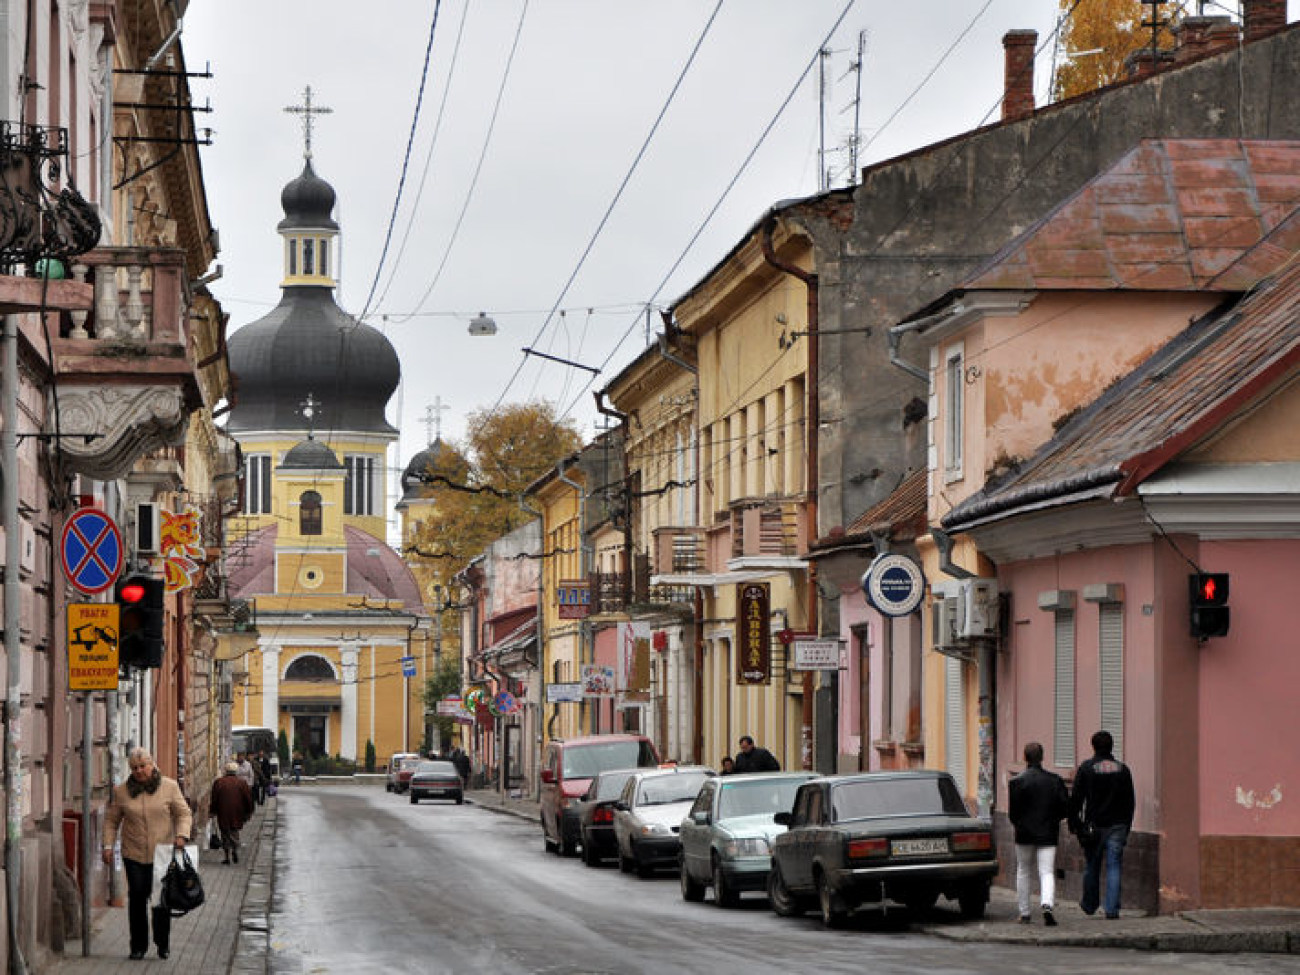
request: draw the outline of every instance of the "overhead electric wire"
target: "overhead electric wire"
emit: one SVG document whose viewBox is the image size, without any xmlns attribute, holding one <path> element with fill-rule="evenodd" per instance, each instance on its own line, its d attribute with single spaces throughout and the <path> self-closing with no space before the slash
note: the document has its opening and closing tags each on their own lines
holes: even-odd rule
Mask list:
<svg viewBox="0 0 1300 975">
<path fill-rule="evenodd" d="M 529 346 L 535 347 L 549 326 L 569 289 L 580 272 L 616 206 L 640 163 L 695 60 L 720 11 L 723 0 L 718 1 L 698 37 L 686 62 L 683 66 L 656 118 L 614 195 L 555 302 Z M 494 404 L 492 413 L 499 407 L 528 360 L 526 355 L 521 357 L 519 363 Z"/>
<path fill-rule="evenodd" d="M 701 236 L 782 116 L 820 58 L 822 49 L 828 44 L 857 0 L 849 0 L 786 96 L 714 204 L 648 299 L 646 304 L 654 304 L 660 293 L 666 286 Z M 639 314 L 633 320 L 613 348 L 601 363 L 600 370 L 607 367 L 627 339 L 642 321 Z M 579 401 L 586 393 L 595 379 L 594 375 L 584 383 L 578 395 L 559 417 L 566 418 Z"/>
<path fill-rule="evenodd" d="M 441 0 L 435 0 L 434 10 L 429 31 L 419 87 L 410 127 L 400 176 L 380 256 L 367 298 L 357 318 L 358 323 L 364 321 L 372 302 L 383 270 L 399 210 L 421 112 L 441 4 Z"/>
<path fill-rule="evenodd" d="M 524 0 L 511 46 L 498 88 L 488 126 L 470 184 L 448 241 L 432 279 L 416 304 L 416 312 L 420 309 L 439 283 L 472 200 L 480 177 L 495 128 L 507 84 L 518 49 L 521 35 L 528 9 L 528 0 Z M 399 323 L 406 319 L 398 319 Z"/>
</svg>

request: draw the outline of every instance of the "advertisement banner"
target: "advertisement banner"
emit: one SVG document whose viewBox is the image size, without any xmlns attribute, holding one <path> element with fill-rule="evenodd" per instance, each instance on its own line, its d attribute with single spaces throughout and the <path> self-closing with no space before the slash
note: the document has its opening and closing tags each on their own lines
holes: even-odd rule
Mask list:
<svg viewBox="0 0 1300 975">
<path fill-rule="evenodd" d="M 770 587 L 768 583 L 751 582 L 737 585 L 737 630 L 736 639 L 737 683 L 741 685 L 765 685 L 770 683 L 771 676 L 770 615 Z"/>
<path fill-rule="evenodd" d="M 579 682 L 565 682 L 563 683 L 548 683 L 545 688 L 547 704 L 562 703 L 581 703 L 583 699 L 583 684 Z"/>
<path fill-rule="evenodd" d="M 67 605 L 67 627 L 69 654 L 69 689 L 73 691 L 114 690 L 118 688 L 119 651 L 118 646 L 119 622 L 119 606 L 115 603 L 73 603 Z"/>
<path fill-rule="evenodd" d="M 619 667 L 617 689 L 629 695 L 648 695 L 650 687 L 650 665 L 651 626 L 647 621 L 618 623 Z"/>
<path fill-rule="evenodd" d="M 615 668 L 598 665 L 584 664 L 581 669 L 582 675 L 583 698 L 606 698 L 613 697 L 615 692 Z"/>
</svg>

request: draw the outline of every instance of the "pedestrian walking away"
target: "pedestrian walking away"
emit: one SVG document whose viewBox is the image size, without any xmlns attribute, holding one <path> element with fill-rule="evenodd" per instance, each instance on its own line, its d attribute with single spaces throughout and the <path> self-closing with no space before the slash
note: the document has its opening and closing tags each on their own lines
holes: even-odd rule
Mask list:
<svg viewBox="0 0 1300 975">
<path fill-rule="evenodd" d="M 462 788 L 468 788 L 469 780 L 472 769 L 471 759 L 463 749 L 458 746 L 451 751 L 451 760 L 459 775 L 462 781 Z"/>
<path fill-rule="evenodd" d="M 1069 813 L 1069 797 L 1063 778 L 1042 768 L 1043 748 L 1039 742 L 1029 742 L 1024 747 L 1025 770 L 1009 781 L 1009 818 L 1014 828 L 1017 863 L 1017 891 L 1019 919 L 1022 924 L 1031 923 L 1030 901 L 1033 876 L 1037 872 L 1042 916 L 1045 926 L 1055 926 L 1055 861 L 1061 821 Z"/>
<path fill-rule="evenodd" d="M 1070 829 L 1078 838 L 1086 857 L 1081 908 L 1090 916 L 1103 904 L 1100 885 L 1103 862 L 1106 875 L 1104 906 L 1106 918 L 1118 919 L 1121 906 L 1121 884 L 1123 855 L 1134 816 L 1135 806 L 1134 786 L 1129 768 L 1113 756 L 1113 736 L 1102 729 L 1092 736 L 1093 757 L 1082 763 L 1076 772 L 1069 808 Z"/>
<path fill-rule="evenodd" d="M 190 808 L 175 780 L 161 775 L 148 751 L 137 746 L 128 755 L 130 773 L 127 780 L 113 789 L 105 811 L 102 838 L 104 862 L 112 867 L 114 846 L 119 838 L 127 883 L 131 959 L 142 959 L 148 949 L 150 920 L 149 902 L 152 890 L 155 846 L 172 843 L 175 848 L 183 850 L 190 836 L 192 821 Z M 170 943 L 170 916 L 167 908 L 155 904 L 152 913 L 153 935 L 159 958 L 168 958 Z"/>
<path fill-rule="evenodd" d="M 780 771 L 780 764 L 769 750 L 755 745 L 752 736 L 744 735 L 739 740 L 739 751 L 733 761 L 733 771 L 737 774 L 760 772 Z"/>
<path fill-rule="evenodd" d="M 215 817 L 220 831 L 223 854 L 223 864 L 239 863 L 240 831 L 254 812 L 254 799 L 247 785 L 238 775 L 238 765 L 231 761 L 225 768 L 225 774 L 212 784 L 209 806 L 209 814 Z"/>
<path fill-rule="evenodd" d="M 245 753 L 241 752 L 236 755 L 237 772 L 238 776 L 249 786 L 250 792 L 254 791 L 256 787 L 256 774 L 253 765 Z"/>
</svg>

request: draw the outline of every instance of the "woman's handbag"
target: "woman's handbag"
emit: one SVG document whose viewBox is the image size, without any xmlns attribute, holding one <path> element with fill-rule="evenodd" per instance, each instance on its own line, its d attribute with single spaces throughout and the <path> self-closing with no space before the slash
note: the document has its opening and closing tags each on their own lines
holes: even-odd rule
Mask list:
<svg viewBox="0 0 1300 975">
<path fill-rule="evenodd" d="M 166 908 L 172 917 L 180 917 L 202 905 L 206 897 L 201 880 L 187 850 L 174 850 L 170 863 L 162 880 L 161 905 Z"/>
<path fill-rule="evenodd" d="M 210 850 L 221 850 L 223 845 L 218 826 L 215 821 L 210 819 L 208 822 L 208 846 Z"/>
</svg>

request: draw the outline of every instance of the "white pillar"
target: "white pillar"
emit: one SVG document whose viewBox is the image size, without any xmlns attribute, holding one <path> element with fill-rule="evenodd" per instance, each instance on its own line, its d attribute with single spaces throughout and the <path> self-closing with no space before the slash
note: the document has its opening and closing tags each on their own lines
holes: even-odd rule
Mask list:
<svg viewBox="0 0 1300 975">
<path fill-rule="evenodd" d="M 281 648 L 277 645 L 262 645 L 262 700 L 263 704 L 262 717 L 262 725 L 278 733 L 279 726 L 278 697 Z M 292 738 L 292 728 L 288 735 Z"/>
<path fill-rule="evenodd" d="M 341 734 L 340 753 L 344 758 L 357 760 L 357 700 L 359 645 L 353 641 L 343 646 L 341 652 Z"/>
</svg>

